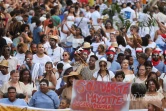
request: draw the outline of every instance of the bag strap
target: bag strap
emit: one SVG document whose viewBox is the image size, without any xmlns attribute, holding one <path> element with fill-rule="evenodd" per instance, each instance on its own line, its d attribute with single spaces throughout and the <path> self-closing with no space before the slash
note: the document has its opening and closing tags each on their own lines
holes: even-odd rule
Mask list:
<svg viewBox="0 0 166 111">
<path fill-rule="evenodd" d="M 54 20 L 51 16 L 51 20 L 56 24 L 58 24 L 56 20 Z"/>
<path fill-rule="evenodd" d="M 82 21 L 83 20 L 83 16 L 77 26 L 78 27 Z"/>
<path fill-rule="evenodd" d="M 47 96 L 53 101 L 54 107 L 55 109 L 55 103 L 53 99 L 48 95 L 44 93 L 42 94 L 45 94 Z"/>
</svg>

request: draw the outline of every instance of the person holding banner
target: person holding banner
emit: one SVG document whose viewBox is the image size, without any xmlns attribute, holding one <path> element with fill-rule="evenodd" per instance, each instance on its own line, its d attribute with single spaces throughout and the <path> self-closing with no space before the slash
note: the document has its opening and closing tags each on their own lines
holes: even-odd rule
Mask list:
<svg viewBox="0 0 166 111">
<path fill-rule="evenodd" d="M 102 57 L 100 60 L 96 61 L 95 65 L 98 70 L 99 68 L 99 71 L 96 71 L 93 75 L 93 76 L 92 80 L 101 81 L 108 82 L 115 81 L 114 74 L 113 72 L 108 70 L 110 67 L 111 63 L 106 60 L 106 58 Z"/>
<path fill-rule="evenodd" d="M 73 81 L 76 80 L 82 79 L 81 75 L 76 72 L 70 72 L 69 75 L 64 76 L 63 79 L 67 84 L 67 86 L 63 91 L 61 95 L 62 98 L 66 98 L 70 100 L 71 100 L 72 96 L 72 93 Z"/>
</svg>

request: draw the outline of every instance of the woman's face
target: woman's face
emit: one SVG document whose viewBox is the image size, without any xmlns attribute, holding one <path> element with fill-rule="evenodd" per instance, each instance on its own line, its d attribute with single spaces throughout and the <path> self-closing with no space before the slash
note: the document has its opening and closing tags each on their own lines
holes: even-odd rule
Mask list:
<svg viewBox="0 0 166 111">
<path fill-rule="evenodd" d="M 26 56 L 25 60 L 27 64 L 32 64 L 33 59 L 33 55 L 30 54 Z"/>
<path fill-rule="evenodd" d="M 116 41 L 115 36 L 114 34 L 110 34 L 110 39 L 113 43 L 114 42 Z"/>
<path fill-rule="evenodd" d="M 44 35 L 43 40 L 45 42 L 48 40 L 46 35 L 45 37 Z"/>
<path fill-rule="evenodd" d="M 71 29 L 74 30 L 75 30 L 75 28 L 72 24 Z"/>
<path fill-rule="evenodd" d="M 59 109 L 65 109 L 69 107 L 69 106 L 66 101 L 67 100 L 62 99 L 60 103 Z"/>
<path fill-rule="evenodd" d="M 45 67 L 46 72 L 51 73 L 53 68 L 51 64 L 46 64 Z"/>
<path fill-rule="evenodd" d="M 70 13 L 74 13 L 75 11 L 75 9 L 74 8 L 70 8 Z"/>
<path fill-rule="evenodd" d="M 133 65 L 133 57 L 130 57 L 129 60 L 129 65 Z"/>
<path fill-rule="evenodd" d="M 121 64 L 122 68 L 126 68 L 124 69 L 128 68 L 129 64 L 129 61 L 127 60 L 123 60 L 122 62 L 122 66 Z"/>
<path fill-rule="evenodd" d="M 29 71 L 24 71 L 23 74 L 23 80 L 27 80 L 28 82 L 30 75 Z"/>
<path fill-rule="evenodd" d="M 95 40 L 98 41 L 100 41 L 100 37 L 99 36 L 95 36 Z"/>
<path fill-rule="evenodd" d="M 106 70 L 107 68 L 107 66 L 106 62 L 103 61 L 99 63 L 99 65 L 101 70 Z"/>
<path fill-rule="evenodd" d="M 100 47 L 102 46 L 98 46 L 97 52 L 98 51 L 99 52 L 103 52 L 102 48 Z"/>
<path fill-rule="evenodd" d="M 72 85 L 74 80 L 75 80 L 74 76 L 70 76 L 69 79 L 69 81 Z"/>
<path fill-rule="evenodd" d="M 145 72 L 146 72 L 145 66 L 140 66 L 139 71 L 139 76 L 145 76 Z"/>
<path fill-rule="evenodd" d="M 148 73 L 152 71 L 152 67 L 148 66 L 146 66 L 146 70 Z"/>
<path fill-rule="evenodd" d="M 111 28 L 112 26 L 110 22 L 107 22 L 106 27 L 107 28 Z"/>
<path fill-rule="evenodd" d="M 119 75 L 115 78 L 117 82 L 123 82 L 124 77 L 123 79 L 122 75 Z"/>
<path fill-rule="evenodd" d="M 129 52 L 125 50 L 124 53 L 125 57 L 126 56 L 131 54 Z"/>
<path fill-rule="evenodd" d="M 27 27 L 25 27 L 25 32 L 29 32 L 29 28 Z"/>
<path fill-rule="evenodd" d="M 50 31 L 48 34 L 49 37 L 53 35 L 52 31 L 51 33 Z"/>
<path fill-rule="evenodd" d="M 81 31 L 80 33 L 80 29 L 77 28 L 76 30 L 76 34 L 79 35 L 80 35 Z"/>
<path fill-rule="evenodd" d="M 93 35 L 95 31 L 92 29 L 90 29 L 90 34 Z"/>
<path fill-rule="evenodd" d="M 156 90 L 156 86 L 154 82 L 152 81 L 151 80 L 148 84 L 149 93 L 150 92 L 155 92 Z"/>
<path fill-rule="evenodd" d="M 14 82 L 18 82 L 19 80 L 19 76 L 20 78 L 19 73 L 13 73 L 11 76 L 11 80 Z"/>
<path fill-rule="evenodd" d="M 115 33 L 116 36 L 120 35 L 120 33 L 121 32 L 117 31 Z"/>
<path fill-rule="evenodd" d="M 65 60 L 69 60 L 69 54 L 66 52 L 64 52 L 63 55 L 63 59 Z"/>
</svg>

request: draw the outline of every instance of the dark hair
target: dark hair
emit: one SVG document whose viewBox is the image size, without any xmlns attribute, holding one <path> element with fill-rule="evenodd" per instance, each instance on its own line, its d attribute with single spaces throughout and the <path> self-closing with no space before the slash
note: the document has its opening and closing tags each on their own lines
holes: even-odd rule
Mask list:
<svg viewBox="0 0 166 111">
<path fill-rule="evenodd" d="M 29 25 L 25 24 L 22 24 L 21 26 L 21 30 L 19 31 L 24 32 L 26 27 L 28 27 L 30 29 Z"/>
<path fill-rule="evenodd" d="M 39 18 L 35 16 L 34 15 L 31 19 L 31 23 L 33 23 L 37 21 L 38 19 L 39 21 Z"/>
<path fill-rule="evenodd" d="M 131 6 L 132 5 L 129 1 L 127 4 L 127 6 Z"/>
<path fill-rule="evenodd" d="M 17 70 L 12 70 L 10 73 L 10 75 L 13 75 L 15 73 L 19 73 L 19 71 Z"/>
<path fill-rule="evenodd" d="M 119 53 L 117 57 L 118 59 L 120 56 L 124 56 L 124 54 L 123 53 Z"/>
<path fill-rule="evenodd" d="M 73 71 L 73 67 L 69 67 L 69 68 L 65 70 L 63 76 L 67 75 L 71 72 Z"/>
<path fill-rule="evenodd" d="M 146 93 L 147 89 L 145 84 L 141 83 L 133 83 L 131 87 L 131 92 L 133 96 L 134 94 L 134 97 L 139 98 L 144 97 L 144 96 Z"/>
<path fill-rule="evenodd" d="M 47 19 L 51 17 L 50 13 L 47 13 L 46 16 Z"/>
<path fill-rule="evenodd" d="M 14 89 L 16 92 L 16 88 L 12 86 L 11 86 L 9 87 L 8 88 L 8 93 L 9 91 L 9 90 Z"/>
<path fill-rule="evenodd" d="M 129 62 L 130 58 L 131 57 L 133 56 L 129 55 L 128 55 L 124 58 L 127 59 Z"/>
<path fill-rule="evenodd" d="M 69 80 L 71 78 L 69 77 L 73 77 L 77 80 L 78 80 L 80 79 L 76 76 L 75 75 L 71 76 L 67 77 L 67 87 L 73 86 L 72 85 Z"/>
<path fill-rule="evenodd" d="M 5 32 L 4 28 L 0 28 L 0 39 L 3 35 L 4 37 L 4 32 Z"/>
<path fill-rule="evenodd" d="M 107 23 L 110 23 L 111 25 L 111 28 L 113 28 L 112 24 L 113 25 L 111 21 L 109 20 L 107 20 L 105 24 L 105 28 L 107 29 L 107 25 L 106 27 Z"/>
<path fill-rule="evenodd" d="M 71 101 L 70 100 L 66 98 L 62 98 L 62 100 L 65 100 L 67 104 L 71 105 L 70 104 Z"/>
<path fill-rule="evenodd" d="M 24 80 L 23 79 L 23 75 L 25 71 L 28 71 L 29 72 L 29 76 L 28 83 L 30 83 L 31 85 L 32 81 L 31 74 L 29 70 L 28 69 L 24 69 L 20 71 L 20 77 L 19 81 L 23 82 Z"/>
<path fill-rule="evenodd" d="M 37 46 L 38 49 L 39 45 L 43 45 L 42 46 L 44 45 L 42 43 L 38 43 Z"/>
<path fill-rule="evenodd" d="M 148 75 L 147 80 L 150 79 L 151 75 L 154 75 L 152 74 L 156 75 L 157 79 L 156 77 L 158 83 L 158 78 L 157 73 L 153 72 L 150 72 Z"/>
<path fill-rule="evenodd" d="M 98 4 L 96 7 L 95 5 L 95 10 L 98 10 L 99 8 Z"/>
<path fill-rule="evenodd" d="M 146 67 L 149 66 L 152 68 L 153 66 L 151 61 L 146 61 L 144 64 Z"/>
<path fill-rule="evenodd" d="M 28 55 L 33 55 L 31 51 L 26 51 L 25 56 L 26 59 Z"/>
<path fill-rule="evenodd" d="M 146 34 L 145 37 L 140 38 L 142 39 L 142 46 L 148 46 L 149 42 L 150 37 L 151 38 L 149 34 Z"/>
<path fill-rule="evenodd" d="M 46 86 L 49 86 L 49 81 L 47 79 L 43 78 L 40 82 L 40 83 L 44 82 L 48 85 Z"/>
<path fill-rule="evenodd" d="M 68 12 L 70 13 L 71 8 L 75 8 L 74 9 L 76 8 L 73 6 L 71 6 Z M 73 11 L 74 18 L 76 15 Z"/>
<path fill-rule="evenodd" d="M 121 45 L 125 47 L 126 45 L 125 39 L 121 36 L 119 34 L 116 38 L 118 45 L 118 46 Z"/>
<path fill-rule="evenodd" d="M 145 53 L 141 53 L 139 56 L 139 58 L 141 58 L 145 60 L 146 62 L 148 58 L 148 57 Z"/>
<path fill-rule="evenodd" d="M 127 51 L 131 56 L 131 49 L 130 48 L 126 48 L 125 51 Z"/>
<path fill-rule="evenodd" d="M 53 67 L 53 66 L 52 62 L 49 61 L 45 63 L 45 67 L 48 63 L 49 64 Z"/>
<path fill-rule="evenodd" d="M 47 35 L 43 34 L 40 36 L 40 42 L 43 43 L 43 41 L 44 43 L 43 38 Z"/>
<path fill-rule="evenodd" d="M 148 91 L 148 86 L 150 81 L 154 82 L 155 85 L 157 90 L 158 91 L 160 87 L 158 83 L 155 79 L 148 79 L 146 82 L 146 86 Z"/>
<path fill-rule="evenodd" d="M 4 45 L 2 48 L 2 53 L 1 51 L 2 55 L 4 55 L 5 49 L 5 48 L 9 48 L 11 52 L 11 48 L 7 45 Z"/>
<path fill-rule="evenodd" d="M 90 58 L 95 58 L 95 60 L 98 60 L 98 57 L 95 55 L 91 55 Z"/>
<path fill-rule="evenodd" d="M 54 15 L 56 11 L 54 8 L 50 10 L 51 15 Z"/>
<path fill-rule="evenodd" d="M 136 32 L 139 32 L 139 27 L 137 25 L 133 25 L 129 28 L 133 28 L 136 29 Z"/>
<path fill-rule="evenodd" d="M 123 79 L 125 78 L 125 75 L 123 71 L 121 69 L 120 71 L 116 71 L 115 78 L 116 78 L 120 75 L 122 75 Z"/>
<path fill-rule="evenodd" d="M 53 20 L 50 19 L 49 22 L 48 26 L 49 28 L 53 28 L 54 27 Z M 51 23 L 51 24 L 50 25 L 50 23 Z"/>
<path fill-rule="evenodd" d="M 41 21 L 40 20 L 36 20 L 36 24 L 38 27 L 41 23 Z"/>
<path fill-rule="evenodd" d="M 148 50 L 149 52 L 150 47 L 148 47 L 145 49 L 145 54 Z"/>
<path fill-rule="evenodd" d="M 63 69 L 64 64 L 62 63 L 58 63 L 57 65 L 57 69 Z"/>
</svg>

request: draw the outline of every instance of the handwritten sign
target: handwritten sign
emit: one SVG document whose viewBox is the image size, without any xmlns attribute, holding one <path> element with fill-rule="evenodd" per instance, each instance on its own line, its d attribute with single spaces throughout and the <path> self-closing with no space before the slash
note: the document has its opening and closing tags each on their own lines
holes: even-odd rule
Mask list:
<svg viewBox="0 0 166 111">
<path fill-rule="evenodd" d="M 76 110 L 96 111 L 128 111 L 129 109 L 129 101 L 127 101 L 125 97 L 129 94 L 130 88 L 130 83 L 120 83 L 110 82 L 106 82 L 90 81 L 81 80 L 77 81 L 74 81 L 72 92 L 72 98 L 71 105 L 71 109 Z"/>
</svg>

